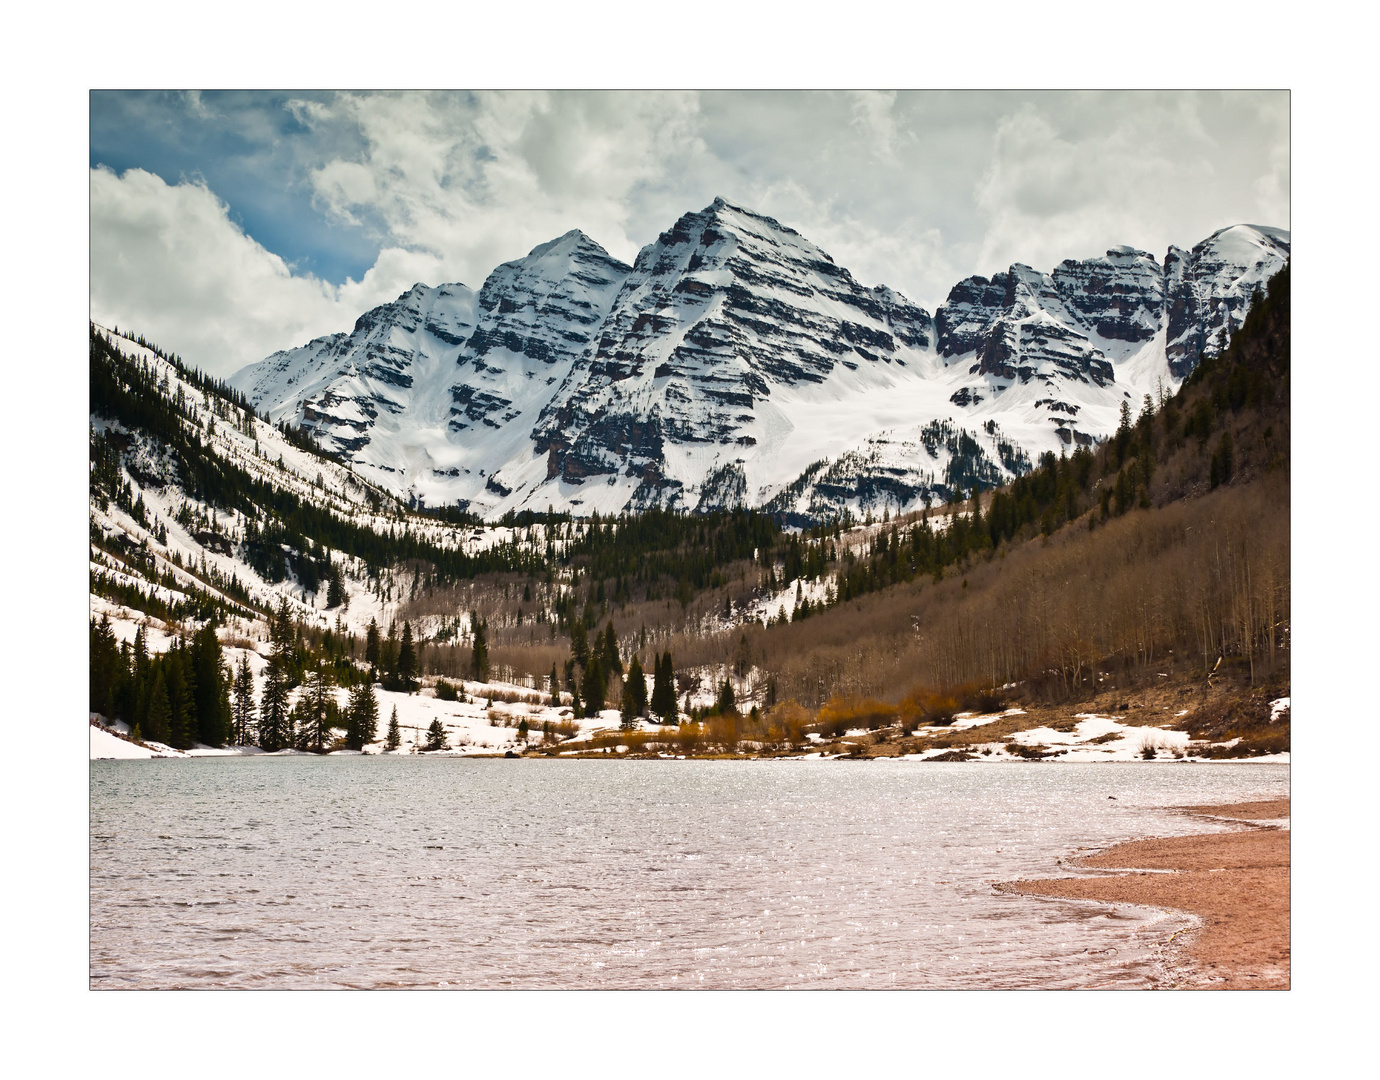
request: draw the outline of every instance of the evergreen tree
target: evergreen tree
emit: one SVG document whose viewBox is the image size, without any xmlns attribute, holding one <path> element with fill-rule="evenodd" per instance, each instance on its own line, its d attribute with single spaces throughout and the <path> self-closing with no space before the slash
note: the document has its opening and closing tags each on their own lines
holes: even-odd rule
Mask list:
<svg viewBox="0 0 1380 1080">
<path fill-rule="evenodd" d="M 728 713 L 734 711 L 736 706 L 736 697 L 730 680 L 725 678 L 718 695 L 716 706 L 720 713 Z"/>
<path fill-rule="evenodd" d="M 611 620 L 609 620 L 603 635 L 601 646 L 601 659 L 604 672 L 606 676 L 621 675 L 624 670 L 618 647 L 618 640 Z"/>
<path fill-rule="evenodd" d="M 380 666 L 385 676 L 385 687 L 396 678 L 399 652 L 399 646 L 396 634 L 396 621 L 390 623 L 389 631 L 381 646 L 380 653 Z"/>
<path fill-rule="evenodd" d="M 1115 453 L 1115 465 L 1119 469 L 1125 458 L 1132 434 L 1132 420 L 1131 407 L 1129 401 L 1123 400 L 1120 405 L 1120 415 L 1118 428 L 1113 438 L 1113 442 Z"/>
<path fill-rule="evenodd" d="M 305 694 L 301 703 L 303 720 L 302 740 L 308 748 L 320 754 L 326 750 L 331 740 L 331 732 L 336 710 L 334 698 L 330 693 L 330 678 L 327 672 L 319 668 L 309 673 Z"/>
<path fill-rule="evenodd" d="M 385 744 L 385 749 L 391 751 L 396 751 L 400 746 L 400 729 L 396 707 L 395 705 L 392 710 L 387 732 Z"/>
<path fill-rule="evenodd" d="M 264 680 L 260 703 L 259 744 L 264 751 L 273 752 L 291 745 L 292 735 L 289 707 L 289 690 L 287 677 L 277 656 L 270 659 L 264 673 Z"/>
<path fill-rule="evenodd" d="M 589 643 L 586 629 L 582 621 L 575 621 L 571 627 L 571 650 L 577 664 L 583 669 L 587 666 L 589 659 Z"/>
<path fill-rule="evenodd" d="M 91 620 L 89 666 L 90 670 L 89 699 L 89 711 L 101 713 L 108 719 L 113 719 L 115 714 L 115 693 L 117 684 L 124 673 L 121 655 L 110 626 L 108 616 L 103 616 L 100 623 Z"/>
<path fill-rule="evenodd" d="M 379 629 L 376 621 L 372 616 L 366 633 L 365 660 L 371 667 L 377 669 L 380 664 L 380 654 L 381 646 Z"/>
<path fill-rule="evenodd" d="M 240 663 L 236 669 L 234 681 L 233 728 L 233 740 L 236 745 L 244 746 L 252 744 L 256 735 L 255 726 L 254 678 L 248 659 L 248 651 L 241 655 Z"/>
<path fill-rule="evenodd" d="M 571 685 L 572 707 L 572 715 L 574 719 L 582 719 L 585 715 L 584 707 L 579 692 L 580 691 L 572 679 Z"/>
<path fill-rule="evenodd" d="M 232 722 L 229 696 L 230 682 L 221 647 L 212 622 L 208 621 L 195 636 L 190 654 L 194 686 L 194 705 L 196 716 L 196 739 L 207 746 L 222 747 L 230 737 Z"/>
<path fill-rule="evenodd" d="M 377 700 L 371 684 L 366 681 L 358 684 L 351 690 L 348 704 L 346 746 L 350 749 L 361 750 L 375 739 L 377 734 Z M 394 713 L 394 720 L 389 729 L 391 738 L 396 726 L 396 707 Z"/>
<path fill-rule="evenodd" d="M 426 751 L 432 751 L 448 749 L 448 739 L 441 722 L 438 718 L 433 720 L 428 729 L 427 736 Z"/>
<path fill-rule="evenodd" d="M 607 687 L 607 679 L 602 668 L 601 660 L 597 654 L 591 654 L 588 664 L 585 669 L 581 687 L 586 715 L 594 717 L 604 708 L 605 694 Z"/>
<path fill-rule="evenodd" d="M 179 641 L 163 658 L 168 702 L 170 710 L 168 743 L 179 749 L 190 749 L 195 745 L 197 727 L 194 694 L 190 668 L 183 643 Z"/>
<path fill-rule="evenodd" d="M 398 677 L 405 691 L 411 693 L 416 687 L 417 662 L 410 622 L 405 622 L 398 657 Z"/>
<path fill-rule="evenodd" d="M 487 639 L 487 624 L 479 619 L 477 611 L 471 611 L 471 625 L 473 637 L 472 647 L 471 672 L 474 680 L 483 683 L 487 682 L 489 678 L 489 663 Z"/>
<path fill-rule="evenodd" d="M 308 751 L 312 748 L 309 740 L 310 726 L 308 716 L 308 701 L 300 696 L 289 712 L 289 731 L 293 733 L 288 745 L 300 751 Z"/>
<path fill-rule="evenodd" d="M 282 595 L 279 606 L 271 622 L 270 637 L 273 653 L 290 686 L 295 684 L 300 676 L 298 664 L 298 638 L 296 622 L 287 595 Z"/>
<path fill-rule="evenodd" d="M 1210 463 L 1210 488 L 1214 489 L 1223 483 L 1229 482 L 1233 472 L 1233 449 L 1230 429 L 1225 429 L 1219 440 L 1217 452 L 1212 456 Z"/>
<path fill-rule="evenodd" d="M 333 563 L 329 572 L 326 605 L 327 609 L 336 608 L 343 604 L 346 599 L 341 569 Z"/>
<path fill-rule="evenodd" d="M 560 707 L 560 696 L 557 665 L 553 662 L 549 685 L 551 697 L 550 704 L 554 707 Z"/>
<path fill-rule="evenodd" d="M 140 726 L 144 738 L 150 741 L 167 742 L 169 738 L 171 711 L 161 664 L 154 670 L 152 683 L 148 697 L 148 704 L 144 723 Z"/>
<path fill-rule="evenodd" d="M 664 723 L 671 724 L 675 723 L 677 716 L 677 703 L 675 693 L 673 664 L 669 649 L 664 655 L 658 654 L 654 671 L 654 685 L 651 703 L 652 711 L 660 717 Z"/>
<path fill-rule="evenodd" d="M 647 711 L 647 694 L 645 674 L 638 656 L 634 655 L 630 664 L 627 677 L 627 685 L 631 688 L 632 702 L 635 714 L 640 717 Z"/>
</svg>

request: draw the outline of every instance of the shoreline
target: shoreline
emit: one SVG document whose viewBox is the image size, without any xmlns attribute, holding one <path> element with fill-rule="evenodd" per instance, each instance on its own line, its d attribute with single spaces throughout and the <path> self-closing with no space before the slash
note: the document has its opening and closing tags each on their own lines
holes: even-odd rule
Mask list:
<svg viewBox="0 0 1380 1080">
<path fill-rule="evenodd" d="M 1070 866 L 1091 872 L 1087 876 L 1021 880 L 998 885 L 1001 891 L 1025 896 L 1143 906 L 1185 913 L 1197 924 L 1174 932 L 1160 947 L 1170 988 L 1290 989 L 1290 799 L 1286 799 L 1173 808 L 1186 813 L 1228 821 L 1242 827 L 1228 832 L 1141 839 L 1117 844 L 1103 851 L 1071 861 Z"/>
</svg>

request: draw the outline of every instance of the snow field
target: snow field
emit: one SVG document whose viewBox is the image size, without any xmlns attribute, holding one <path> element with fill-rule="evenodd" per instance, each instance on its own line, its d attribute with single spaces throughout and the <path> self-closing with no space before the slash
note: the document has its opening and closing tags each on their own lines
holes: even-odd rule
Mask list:
<svg viewBox="0 0 1380 1080">
<path fill-rule="evenodd" d="M 1189 733 L 1159 727 L 1122 724 L 1114 718 L 1093 713 L 1074 714 L 1080 722 L 1073 732 L 1062 732 L 1045 726 L 1014 732 L 1010 741 L 1023 746 L 1043 746 L 1047 752 L 1057 752 L 1055 760 L 1063 762 L 1144 761 L 1143 751 L 1146 746 L 1155 747 L 1158 761 L 1246 761 L 1256 763 L 1289 763 L 1289 753 L 1238 759 L 1211 759 L 1189 752 Z M 916 736 L 939 735 L 956 728 L 971 728 L 996 721 L 1003 715 L 1014 715 L 1022 710 L 1010 710 L 1004 714 L 984 715 L 962 714 L 947 728 L 921 728 L 911 734 Z M 992 742 L 967 748 L 987 760 L 1025 760 L 1020 755 L 1011 753 L 1004 742 Z M 921 760 L 949 752 L 944 747 L 903 756 Z M 1110 735 L 1116 738 L 1094 742 Z"/>
</svg>

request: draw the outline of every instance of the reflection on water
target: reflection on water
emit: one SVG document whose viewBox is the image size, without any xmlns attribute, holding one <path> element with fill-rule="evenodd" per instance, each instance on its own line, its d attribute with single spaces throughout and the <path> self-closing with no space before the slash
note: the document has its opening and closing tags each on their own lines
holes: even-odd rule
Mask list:
<svg viewBox="0 0 1380 1080">
<path fill-rule="evenodd" d="M 1288 766 L 1225 764 L 925 764 L 914 762 L 594 762 L 333 757 L 91 762 L 91 985 L 119 987 L 457 987 L 979 987 L 1152 985 L 1157 977 L 1152 949 L 1182 917 L 996 894 L 995 882 L 1057 873 L 1055 858 L 1135 835 L 1216 830 L 1214 823 L 1165 812 L 1163 806 L 1283 796 L 1288 790 Z"/>
</svg>

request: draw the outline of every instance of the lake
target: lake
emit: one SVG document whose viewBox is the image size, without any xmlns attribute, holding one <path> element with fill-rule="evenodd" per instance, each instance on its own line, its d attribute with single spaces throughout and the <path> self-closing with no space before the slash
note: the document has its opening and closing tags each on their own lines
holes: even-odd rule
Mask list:
<svg viewBox="0 0 1380 1080">
<path fill-rule="evenodd" d="M 90 763 L 90 986 L 95 987 L 830 988 L 1147 987 L 1161 979 L 1154 947 L 1187 920 L 1142 909 L 1009 896 L 992 890 L 1001 880 L 1059 875 L 1056 859 L 1133 836 L 1215 831 L 1214 823 L 1166 811 L 1166 806 L 1281 797 L 1290 789 L 1288 765 L 1150 763 L 1086 764 L 878 761 L 589 761 L 292 756 L 95 762 Z"/>
</svg>

